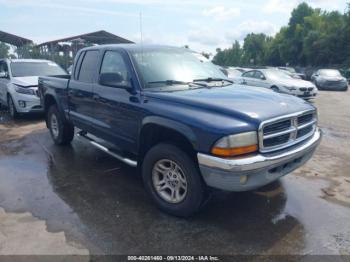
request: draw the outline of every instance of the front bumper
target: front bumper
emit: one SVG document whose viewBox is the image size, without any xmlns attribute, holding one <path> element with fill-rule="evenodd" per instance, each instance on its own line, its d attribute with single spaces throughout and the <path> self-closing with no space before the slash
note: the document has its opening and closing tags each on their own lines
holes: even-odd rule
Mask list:
<svg viewBox="0 0 350 262">
<path fill-rule="evenodd" d="M 11 95 L 13 99 L 17 112 L 22 113 L 39 113 L 43 112 L 43 108 L 41 105 L 40 98 L 36 96 L 32 95 L 21 94 L 14 91 Z M 20 103 L 21 100 L 21 105 Z"/>
<path fill-rule="evenodd" d="M 200 170 L 204 180 L 208 186 L 228 191 L 248 191 L 266 185 L 291 172 L 305 163 L 310 159 L 321 140 L 321 132 L 318 128 L 311 138 L 285 151 L 271 154 L 260 154 L 248 157 L 235 159 L 225 159 L 200 153 L 197 154 Z"/>
</svg>

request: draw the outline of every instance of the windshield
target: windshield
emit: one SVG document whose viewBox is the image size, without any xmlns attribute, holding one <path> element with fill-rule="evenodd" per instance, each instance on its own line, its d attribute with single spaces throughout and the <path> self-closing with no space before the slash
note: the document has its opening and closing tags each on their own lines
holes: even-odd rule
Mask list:
<svg viewBox="0 0 350 262">
<path fill-rule="evenodd" d="M 42 62 L 11 62 L 11 68 L 12 76 L 15 77 L 37 76 L 61 75 L 63 75 L 67 74 L 64 70 L 55 63 L 54 62 L 46 61 L 48 62 L 44 61 Z"/>
<path fill-rule="evenodd" d="M 242 75 L 242 72 L 236 69 L 227 69 L 228 73 L 228 76 L 231 77 L 238 77 Z"/>
<path fill-rule="evenodd" d="M 288 67 L 280 67 L 281 70 L 283 70 L 287 71 L 291 73 L 296 73 L 296 70 L 294 68 Z"/>
<path fill-rule="evenodd" d="M 213 64 L 205 57 L 197 53 L 182 49 L 167 49 L 146 50 L 140 50 L 132 51 L 131 53 L 136 63 L 138 70 L 142 77 L 144 84 L 144 88 L 150 88 L 164 86 L 171 80 L 171 83 L 182 82 L 186 83 L 191 82 L 197 79 L 206 79 L 210 78 L 215 79 L 227 79 L 227 77 L 220 71 L 218 67 Z M 190 86 L 186 87 L 190 89 Z"/>
<path fill-rule="evenodd" d="M 335 77 L 340 77 L 341 75 L 339 71 L 337 70 L 321 70 L 319 71 L 320 75 L 324 76 Z"/>
<path fill-rule="evenodd" d="M 263 72 L 266 74 L 267 78 L 274 79 L 279 79 L 284 78 L 291 79 L 292 77 L 287 73 L 282 71 L 274 70 L 271 70 Z"/>
</svg>

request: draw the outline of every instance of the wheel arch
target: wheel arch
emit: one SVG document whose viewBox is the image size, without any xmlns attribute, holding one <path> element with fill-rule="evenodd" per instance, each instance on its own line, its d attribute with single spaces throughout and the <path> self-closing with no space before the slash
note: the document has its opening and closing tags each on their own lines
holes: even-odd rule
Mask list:
<svg viewBox="0 0 350 262">
<path fill-rule="evenodd" d="M 156 144 L 163 142 L 169 142 L 177 146 L 181 149 L 188 153 L 192 157 L 196 158 L 196 154 L 199 150 L 196 137 L 192 129 L 185 125 L 176 121 L 167 119 L 160 117 L 149 117 L 143 121 L 142 127 L 139 134 L 138 149 L 138 155 L 141 162 L 144 156 L 148 151 L 151 148 Z"/>
<path fill-rule="evenodd" d="M 45 94 L 43 103 L 44 107 L 45 117 L 46 126 L 48 127 L 48 112 L 49 108 L 53 105 L 58 105 L 58 104 L 54 96 L 49 94 L 47 95 L 46 96 Z"/>
</svg>

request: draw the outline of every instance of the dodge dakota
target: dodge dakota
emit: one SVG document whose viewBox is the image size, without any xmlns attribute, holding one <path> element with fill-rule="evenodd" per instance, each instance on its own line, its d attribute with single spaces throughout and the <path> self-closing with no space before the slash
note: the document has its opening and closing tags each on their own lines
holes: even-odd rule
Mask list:
<svg viewBox="0 0 350 262">
<path fill-rule="evenodd" d="M 71 143 L 75 133 L 85 141 L 123 162 L 140 170 L 145 187 L 149 195 L 160 209 L 173 215 L 185 217 L 192 215 L 202 207 L 210 188 L 231 191 L 247 191 L 266 185 L 291 172 L 310 159 L 321 139 L 321 133 L 317 125 L 317 112 L 315 107 L 301 99 L 290 95 L 282 94 L 257 87 L 235 85 L 215 66 L 201 55 L 187 49 L 163 46 L 130 44 L 128 45 L 109 45 L 88 47 L 79 51 L 75 59 L 71 76 L 39 77 L 39 88 L 42 102 L 46 115 L 46 123 L 55 144 L 64 145 Z"/>
</svg>

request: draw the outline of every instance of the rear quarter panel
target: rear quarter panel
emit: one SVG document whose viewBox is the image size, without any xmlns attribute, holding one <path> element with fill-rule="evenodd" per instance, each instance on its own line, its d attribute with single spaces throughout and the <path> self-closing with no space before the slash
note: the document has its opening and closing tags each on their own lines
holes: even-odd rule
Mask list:
<svg viewBox="0 0 350 262">
<path fill-rule="evenodd" d="M 45 98 L 52 96 L 55 100 L 58 108 L 60 112 L 64 114 L 66 112 L 68 112 L 68 87 L 70 79 L 70 75 L 65 75 L 61 76 L 39 77 L 39 79 L 38 83 L 40 92 L 41 102 L 45 109 L 46 112 L 48 108 L 45 104 Z"/>
</svg>

